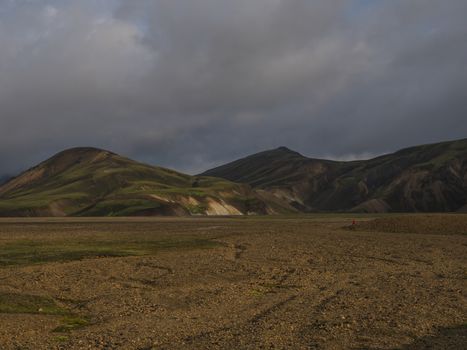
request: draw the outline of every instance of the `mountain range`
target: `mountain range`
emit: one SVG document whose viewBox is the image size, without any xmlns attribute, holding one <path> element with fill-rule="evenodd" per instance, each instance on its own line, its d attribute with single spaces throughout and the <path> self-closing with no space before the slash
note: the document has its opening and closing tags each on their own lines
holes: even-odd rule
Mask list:
<svg viewBox="0 0 467 350">
<path fill-rule="evenodd" d="M 62 152 L 0 185 L 0 216 L 92 216 L 219 215 L 285 214 L 305 212 L 444 212 L 467 211 L 467 139 L 412 147 L 372 159 L 347 162 L 309 158 L 284 147 L 255 154 L 193 176 L 168 169 L 140 163 L 108 151 L 92 148 L 74 148 Z"/>
</svg>

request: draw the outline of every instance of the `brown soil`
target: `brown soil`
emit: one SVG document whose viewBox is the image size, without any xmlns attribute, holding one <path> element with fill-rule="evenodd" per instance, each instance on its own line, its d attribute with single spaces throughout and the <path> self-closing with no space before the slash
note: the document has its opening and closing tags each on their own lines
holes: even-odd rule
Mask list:
<svg viewBox="0 0 467 350">
<path fill-rule="evenodd" d="M 364 231 L 375 231 L 391 233 L 409 233 L 432 234 L 456 234 L 467 235 L 467 215 L 457 214 L 421 214 L 417 215 L 391 216 L 363 222 L 357 224 L 353 229 Z"/>
<path fill-rule="evenodd" d="M 40 240 L 43 244 L 65 239 L 69 242 L 89 242 L 93 240 L 125 240 L 139 241 L 194 236 L 220 243 L 209 248 L 165 249 L 153 255 L 109 258 L 104 257 L 66 262 L 50 262 L 45 264 L 4 266 L 0 268 L 0 293 L 43 296 L 52 299 L 61 307 L 90 320 L 90 325 L 65 333 L 52 332 L 62 321 L 59 315 L 0 313 L 0 349 L 245 349 L 467 349 L 467 236 L 455 234 L 436 235 L 349 230 L 344 228 L 351 220 L 339 216 L 323 218 L 310 216 L 298 218 L 198 219 L 150 219 L 82 220 L 72 219 L 0 221 L 0 251 L 12 243 Z M 450 216 L 456 222 L 465 230 L 465 218 Z M 388 218 L 404 222 L 403 227 L 412 227 L 410 219 Z M 446 233 L 459 233 L 457 229 Z"/>
</svg>

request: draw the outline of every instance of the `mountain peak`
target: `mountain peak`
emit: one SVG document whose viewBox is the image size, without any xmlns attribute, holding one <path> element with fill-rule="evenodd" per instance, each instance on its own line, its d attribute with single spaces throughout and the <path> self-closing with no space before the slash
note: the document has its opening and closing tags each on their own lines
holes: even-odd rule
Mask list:
<svg viewBox="0 0 467 350">
<path fill-rule="evenodd" d="M 77 147 L 64 150 L 54 155 L 41 163 L 3 184 L 0 188 L 0 196 L 21 188 L 27 188 L 35 186 L 51 178 L 72 168 L 76 168 L 85 165 L 89 166 L 99 164 L 103 167 L 108 167 L 116 161 L 125 161 L 125 158 L 119 156 L 109 151 L 91 147 Z M 131 162 L 129 159 L 127 162 Z"/>
<path fill-rule="evenodd" d="M 55 167 L 65 168 L 74 164 L 79 163 L 92 163 L 105 160 L 110 158 L 121 157 L 116 154 L 112 152 L 105 150 L 92 147 L 77 147 L 73 148 L 67 149 L 56 154 L 44 162 L 39 165 L 52 165 Z"/>
<path fill-rule="evenodd" d="M 300 153 L 290 149 L 290 148 L 284 146 L 280 146 L 280 147 L 267 151 L 258 153 L 258 155 L 265 154 L 269 154 L 281 156 L 296 156 L 305 157 L 300 154 Z"/>
<path fill-rule="evenodd" d="M 292 150 L 287 147 L 283 146 L 281 146 L 275 149 L 278 151 L 285 152 L 294 153 L 298 153 Z"/>
<path fill-rule="evenodd" d="M 286 172 L 291 173 L 290 165 L 294 166 L 294 164 L 311 161 L 299 153 L 283 146 L 277 148 L 264 151 L 245 157 L 207 171 L 201 174 L 205 176 L 220 177 L 231 181 L 243 183 L 248 183 L 253 186 L 257 182 L 252 180 L 254 177 L 255 181 L 258 177 L 262 179 L 277 176 L 276 170 L 287 168 Z"/>
<path fill-rule="evenodd" d="M 116 155 L 113 152 L 102 149 L 91 147 L 76 147 L 72 148 L 66 149 L 56 154 L 52 157 L 49 159 L 53 159 L 57 157 L 70 156 L 74 156 L 78 157 L 94 155 L 103 154 Z"/>
</svg>

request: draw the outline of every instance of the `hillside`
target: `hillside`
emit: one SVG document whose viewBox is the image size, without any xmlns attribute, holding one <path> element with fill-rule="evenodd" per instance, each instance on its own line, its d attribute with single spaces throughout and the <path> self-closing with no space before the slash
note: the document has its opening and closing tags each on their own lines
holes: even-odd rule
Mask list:
<svg viewBox="0 0 467 350">
<path fill-rule="evenodd" d="M 365 161 L 342 162 L 309 158 L 284 147 L 259 153 L 210 170 L 198 176 L 191 176 L 168 169 L 143 164 L 104 150 L 92 148 L 77 148 L 64 151 L 21 174 L 0 186 L 0 216 L 60 216 L 215 215 L 266 214 L 322 211 L 395 212 L 432 212 L 467 211 L 467 139 L 413 147 Z"/>
<path fill-rule="evenodd" d="M 252 190 L 249 185 L 236 184 L 223 179 L 208 177 L 194 177 L 164 168 L 151 166 L 128 159 L 108 151 L 92 148 L 76 148 L 61 152 L 35 167 L 19 175 L 0 187 L 0 216 L 114 216 L 149 215 L 237 215 L 251 213 L 260 214 L 282 212 L 289 212 L 292 208 L 288 209 L 267 193 L 262 194 Z"/>
<path fill-rule="evenodd" d="M 201 175 L 220 177 L 233 181 L 249 184 L 255 188 L 259 188 L 294 206 L 303 211 L 314 211 L 405 212 L 432 212 L 465 211 L 467 200 L 467 139 L 426 145 L 404 149 L 394 153 L 364 161 L 340 162 L 308 158 L 283 147 L 273 150 L 259 153 L 207 171 Z"/>
</svg>

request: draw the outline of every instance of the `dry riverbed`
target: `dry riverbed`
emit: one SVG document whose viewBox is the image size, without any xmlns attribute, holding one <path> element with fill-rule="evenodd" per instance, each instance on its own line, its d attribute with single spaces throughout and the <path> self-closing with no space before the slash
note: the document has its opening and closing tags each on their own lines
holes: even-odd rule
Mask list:
<svg viewBox="0 0 467 350">
<path fill-rule="evenodd" d="M 400 231 L 393 216 L 369 224 L 370 218 L 357 219 L 357 225 L 348 229 L 353 219 L 347 216 L 315 216 L 298 217 L 163 219 L 45 219 L 27 220 L 1 219 L 0 224 L 0 349 L 139 349 L 463 349 L 467 347 L 467 216 L 414 216 L 427 229 L 413 230 L 413 220 L 403 217 Z"/>
</svg>

